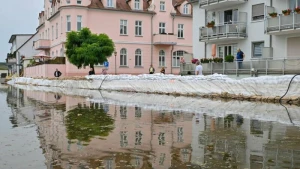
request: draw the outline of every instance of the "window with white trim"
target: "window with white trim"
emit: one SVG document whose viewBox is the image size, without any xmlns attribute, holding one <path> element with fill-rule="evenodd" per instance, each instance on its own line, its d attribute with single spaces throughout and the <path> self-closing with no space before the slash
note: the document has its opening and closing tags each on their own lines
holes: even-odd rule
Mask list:
<svg viewBox="0 0 300 169">
<path fill-rule="evenodd" d="M 177 34 L 178 38 L 184 38 L 184 25 L 182 24 L 178 24 L 178 36 Z"/>
<path fill-rule="evenodd" d="M 134 9 L 139 10 L 140 8 L 140 0 L 135 0 L 134 3 Z"/>
<path fill-rule="evenodd" d="M 120 20 L 120 34 L 123 35 L 127 35 L 127 20 Z"/>
<path fill-rule="evenodd" d="M 48 30 L 47 39 L 50 40 L 50 28 L 48 28 Z"/>
<path fill-rule="evenodd" d="M 236 56 L 237 50 L 237 44 L 228 44 L 224 45 L 218 45 L 217 50 L 217 55 L 219 58 L 223 58 L 223 59 L 227 56 L 229 55 Z"/>
<path fill-rule="evenodd" d="M 135 21 L 135 35 L 138 36 L 142 36 L 142 21 Z"/>
<path fill-rule="evenodd" d="M 255 58 L 261 58 L 262 56 L 262 51 L 264 46 L 264 42 L 253 42 L 252 45 L 252 57 Z"/>
<path fill-rule="evenodd" d="M 289 0 L 288 4 L 289 2 L 289 9 L 294 10 L 295 8 L 300 6 L 300 0 Z"/>
<path fill-rule="evenodd" d="M 78 15 L 77 18 L 77 31 L 80 31 L 82 28 L 82 16 Z"/>
<path fill-rule="evenodd" d="M 49 31 L 45 30 L 45 39 L 48 39 L 48 32 Z"/>
<path fill-rule="evenodd" d="M 107 7 L 113 7 L 113 0 L 107 0 Z"/>
<path fill-rule="evenodd" d="M 188 4 L 185 4 L 183 7 L 183 13 L 185 14 L 189 14 L 189 11 Z"/>
<path fill-rule="evenodd" d="M 58 56 L 58 51 L 56 49 L 56 56 Z"/>
<path fill-rule="evenodd" d="M 56 40 L 58 37 L 58 23 L 56 23 Z"/>
<path fill-rule="evenodd" d="M 63 32 L 63 17 L 61 17 L 61 35 Z"/>
<path fill-rule="evenodd" d="M 52 26 L 52 40 L 54 40 L 54 26 Z"/>
<path fill-rule="evenodd" d="M 166 65 L 165 62 L 165 51 L 164 50 L 160 50 L 159 53 L 159 65 L 160 67 L 164 67 Z"/>
<path fill-rule="evenodd" d="M 165 7 L 165 1 L 160 1 L 160 11 L 165 11 L 166 10 Z"/>
<path fill-rule="evenodd" d="M 81 0 L 77 0 L 77 4 L 81 4 L 82 1 Z"/>
<path fill-rule="evenodd" d="M 64 56 L 63 48 L 61 48 L 60 51 L 60 56 Z"/>
<path fill-rule="evenodd" d="M 259 4 L 253 5 L 252 6 L 252 20 L 260 20 L 264 19 L 264 7 L 265 9 L 264 3 Z"/>
<path fill-rule="evenodd" d="M 71 30 L 71 16 L 69 15 L 65 18 L 67 18 L 67 32 L 70 32 Z"/>
<path fill-rule="evenodd" d="M 136 131 L 135 138 L 136 138 L 135 141 L 135 145 L 141 145 L 142 135 L 143 135 L 141 131 Z"/>
<path fill-rule="evenodd" d="M 70 0 L 66 0 L 66 3 L 69 4 L 70 4 Z"/>
<path fill-rule="evenodd" d="M 122 48 L 120 52 L 120 66 L 127 66 L 127 50 L 124 48 Z"/>
<path fill-rule="evenodd" d="M 160 22 L 159 25 L 159 34 L 165 34 L 166 32 L 166 23 L 162 22 Z"/>
<path fill-rule="evenodd" d="M 173 52 L 172 61 L 172 67 L 180 67 L 180 58 L 184 56 L 184 54 L 188 53 L 184 51 L 179 51 L 181 50 Z"/>
<path fill-rule="evenodd" d="M 140 49 L 137 49 L 135 52 L 135 66 L 142 66 L 142 54 Z"/>
</svg>

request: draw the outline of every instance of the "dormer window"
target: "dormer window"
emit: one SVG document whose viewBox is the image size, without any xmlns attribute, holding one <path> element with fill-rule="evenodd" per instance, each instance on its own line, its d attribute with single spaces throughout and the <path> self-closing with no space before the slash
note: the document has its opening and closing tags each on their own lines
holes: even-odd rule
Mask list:
<svg viewBox="0 0 300 169">
<path fill-rule="evenodd" d="M 113 7 L 113 0 L 107 0 L 107 6 L 109 7 Z"/>
<path fill-rule="evenodd" d="M 183 13 L 185 14 L 189 14 L 188 4 L 185 4 L 183 8 Z"/>
<path fill-rule="evenodd" d="M 165 2 L 164 1 L 160 1 L 160 11 L 165 11 Z"/>
<path fill-rule="evenodd" d="M 140 8 L 140 0 L 135 0 L 134 4 L 134 8 L 137 10 L 141 9 Z"/>
</svg>

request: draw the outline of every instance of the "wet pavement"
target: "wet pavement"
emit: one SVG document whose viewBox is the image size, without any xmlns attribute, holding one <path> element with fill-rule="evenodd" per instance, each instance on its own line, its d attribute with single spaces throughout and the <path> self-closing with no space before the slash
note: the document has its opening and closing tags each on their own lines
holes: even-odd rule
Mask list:
<svg viewBox="0 0 300 169">
<path fill-rule="evenodd" d="M 245 118 L 241 115 L 235 114 L 230 114 L 223 117 L 214 117 L 208 112 L 201 113 L 166 110 L 156 110 L 140 105 L 125 106 L 91 101 L 83 97 L 67 96 L 60 93 L 49 93 L 38 91 L 28 91 L 10 87 L 9 88 L 1 87 L 0 92 L 0 104 L 1 108 L 0 117 L 0 169 L 82 169 L 87 168 L 98 169 L 102 168 L 109 169 L 119 168 L 124 169 L 184 169 L 201 168 L 221 169 L 225 168 L 242 169 L 300 168 L 300 128 L 291 124 L 250 119 Z"/>
</svg>

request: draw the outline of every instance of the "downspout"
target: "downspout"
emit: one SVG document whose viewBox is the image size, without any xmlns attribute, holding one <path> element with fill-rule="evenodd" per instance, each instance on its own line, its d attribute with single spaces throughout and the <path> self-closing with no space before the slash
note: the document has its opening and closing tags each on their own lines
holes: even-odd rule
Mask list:
<svg viewBox="0 0 300 169">
<path fill-rule="evenodd" d="M 172 63 L 172 59 L 173 55 L 174 45 L 172 45 L 170 56 L 172 56 L 170 58 L 170 62 L 171 68 L 170 66 L 171 70 L 171 74 L 173 73 L 172 69 L 173 71 Z M 172 14 L 172 33 L 173 35 L 171 36 L 174 36 L 174 26 L 175 14 Z"/>
<path fill-rule="evenodd" d="M 207 42 L 203 42 L 205 43 L 204 51 L 205 53 L 204 52 L 204 57 L 207 58 Z M 204 26 L 207 22 L 207 10 L 205 10 L 205 21 Z"/>
<path fill-rule="evenodd" d="M 153 20 L 154 14 L 152 14 L 151 19 L 151 66 L 153 63 L 153 35 L 154 37 L 153 32 Z"/>
<path fill-rule="evenodd" d="M 272 48 L 272 35 L 269 35 L 269 37 L 270 43 L 269 41 L 270 45 L 270 48 Z M 273 7 L 273 0 L 270 0 L 270 6 Z"/>
</svg>

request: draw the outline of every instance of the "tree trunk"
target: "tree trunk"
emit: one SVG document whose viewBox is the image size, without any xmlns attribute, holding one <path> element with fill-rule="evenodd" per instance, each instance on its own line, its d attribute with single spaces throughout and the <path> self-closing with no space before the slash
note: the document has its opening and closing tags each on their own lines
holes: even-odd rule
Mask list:
<svg viewBox="0 0 300 169">
<path fill-rule="evenodd" d="M 95 73 L 94 64 L 90 64 L 90 68 L 92 68 L 94 72 L 95 75 Z"/>
</svg>

